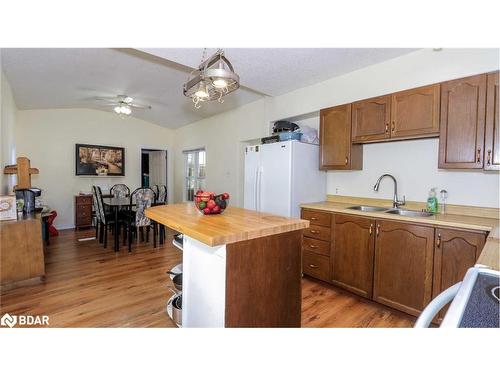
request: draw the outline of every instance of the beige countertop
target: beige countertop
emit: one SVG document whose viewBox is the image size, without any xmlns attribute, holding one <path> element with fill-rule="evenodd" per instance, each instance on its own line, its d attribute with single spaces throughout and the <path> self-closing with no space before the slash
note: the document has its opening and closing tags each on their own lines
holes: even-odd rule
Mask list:
<svg viewBox="0 0 500 375">
<path fill-rule="evenodd" d="M 146 216 L 170 228 L 210 246 L 215 246 L 283 233 L 307 228 L 310 224 L 307 220 L 288 218 L 235 207 L 228 207 L 222 214 L 214 215 L 204 215 L 197 210 L 193 203 L 184 203 L 152 207 L 146 210 Z"/>
<path fill-rule="evenodd" d="M 488 267 L 493 269 L 500 270 L 499 264 L 500 252 L 500 235 L 499 222 L 498 218 L 474 216 L 463 215 L 459 214 L 438 214 L 428 217 L 407 217 L 380 212 L 365 212 L 349 209 L 348 207 L 361 204 L 370 205 L 366 199 L 357 200 L 354 196 L 352 202 L 348 202 L 344 201 L 340 202 L 327 201 L 307 204 L 302 204 L 301 208 L 361 216 L 412 223 L 425 224 L 437 227 L 448 227 L 489 232 L 486 243 L 476 264 Z M 391 208 L 390 203 L 379 201 L 372 205 L 377 206 Z"/>
</svg>

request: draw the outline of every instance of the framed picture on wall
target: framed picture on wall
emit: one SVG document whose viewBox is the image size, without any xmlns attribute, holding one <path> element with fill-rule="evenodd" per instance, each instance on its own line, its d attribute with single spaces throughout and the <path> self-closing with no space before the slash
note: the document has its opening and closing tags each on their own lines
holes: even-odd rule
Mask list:
<svg viewBox="0 0 500 375">
<path fill-rule="evenodd" d="M 75 159 L 75 170 L 77 176 L 125 176 L 125 152 L 124 148 L 120 147 L 94 145 L 82 144 L 76 144 Z"/>
</svg>

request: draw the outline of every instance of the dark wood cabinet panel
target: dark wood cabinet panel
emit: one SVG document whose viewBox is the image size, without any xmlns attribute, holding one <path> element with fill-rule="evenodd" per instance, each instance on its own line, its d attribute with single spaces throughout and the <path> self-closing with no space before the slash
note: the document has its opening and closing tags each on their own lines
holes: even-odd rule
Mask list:
<svg viewBox="0 0 500 375">
<path fill-rule="evenodd" d="M 326 170 L 333 169 L 345 170 L 356 169 L 362 169 L 362 146 L 358 145 L 352 145 L 351 138 L 351 105 L 348 104 L 321 110 L 320 113 L 320 169 Z"/>
<path fill-rule="evenodd" d="M 302 255 L 302 272 L 305 274 L 324 281 L 330 282 L 330 257 L 328 257 L 311 252 L 312 251 L 303 250 Z"/>
<path fill-rule="evenodd" d="M 487 95 L 486 116 L 485 139 L 485 146 L 484 169 L 487 170 L 500 170 L 500 142 L 499 119 L 499 71 L 488 74 L 487 79 Z"/>
<path fill-rule="evenodd" d="M 324 226 L 329 228 L 331 225 L 331 220 L 332 214 L 328 213 L 329 212 L 324 212 L 312 210 L 302 209 L 301 214 L 301 218 L 305 220 L 309 220 L 311 224 L 315 225 Z"/>
<path fill-rule="evenodd" d="M 391 111 L 391 95 L 387 95 L 356 102 L 352 104 L 352 142 L 361 142 L 381 140 L 390 138 L 390 128 L 389 130 Z"/>
<path fill-rule="evenodd" d="M 315 239 L 306 237 L 303 237 L 303 239 L 302 246 L 303 250 L 307 250 L 315 253 L 318 254 L 326 256 L 330 256 L 330 242 Z"/>
<path fill-rule="evenodd" d="M 355 216 L 345 215 L 334 215 L 334 229 L 332 253 L 332 282 L 337 285 L 362 296 L 371 299 L 373 286 L 374 237 L 375 227 L 375 220 Z"/>
<path fill-rule="evenodd" d="M 415 316 L 418 316 L 425 306 L 432 300 L 432 280 L 434 240 L 434 228 L 430 227 L 383 220 L 377 220 L 376 225 L 375 258 L 374 277 L 373 300 L 382 303 Z"/>
<path fill-rule="evenodd" d="M 313 238 L 325 241 L 330 241 L 331 239 L 331 229 L 329 228 L 310 224 L 309 228 L 304 229 L 304 236 L 306 237 Z"/>
<path fill-rule="evenodd" d="M 392 95 L 391 112 L 391 138 L 406 138 L 428 136 L 435 136 L 439 135 L 439 117 L 440 95 L 440 84 L 433 85 L 417 88 L 396 93 Z"/>
<path fill-rule="evenodd" d="M 486 100 L 486 92 L 487 74 L 483 74 L 441 83 L 440 130 L 439 155 L 439 168 L 457 168 L 478 169 L 483 168 L 484 139 Z"/>
<path fill-rule="evenodd" d="M 479 255 L 485 243 L 486 237 L 486 233 L 479 233 L 460 230 L 441 228 L 437 228 L 436 231 L 434 261 L 433 290 L 433 298 L 451 286 L 463 280 L 466 272 L 469 268 L 474 266 Z M 443 318 L 446 309 L 443 309 L 438 317 Z"/>
</svg>

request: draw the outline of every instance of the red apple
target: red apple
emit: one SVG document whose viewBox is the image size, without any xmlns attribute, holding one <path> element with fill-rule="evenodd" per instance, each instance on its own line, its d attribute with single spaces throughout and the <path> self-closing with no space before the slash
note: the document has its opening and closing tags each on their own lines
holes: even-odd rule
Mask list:
<svg viewBox="0 0 500 375">
<path fill-rule="evenodd" d="M 200 189 L 196 191 L 196 195 L 201 195 L 203 192 L 204 191 Z"/>
<path fill-rule="evenodd" d="M 216 204 L 214 200 L 212 199 L 210 199 L 207 203 L 207 208 L 212 209 L 216 206 Z"/>
<path fill-rule="evenodd" d="M 210 208 L 206 207 L 207 208 L 203 209 L 203 213 L 206 215 L 210 214 L 211 212 Z"/>
<path fill-rule="evenodd" d="M 229 197 L 229 193 L 226 192 L 222 194 L 222 198 L 225 200 L 229 199 L 230 195 Z"/>
<path fill-rule="evenodd" d="M 199 203 L 200 201 L 201 203 L 201 197 L 195 197 L 195 202 Z"/>
</svg>

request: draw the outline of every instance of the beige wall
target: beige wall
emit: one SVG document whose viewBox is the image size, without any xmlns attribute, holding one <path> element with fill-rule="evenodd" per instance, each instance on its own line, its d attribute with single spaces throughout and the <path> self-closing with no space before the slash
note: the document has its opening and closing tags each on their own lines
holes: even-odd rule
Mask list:
<svg viewBox="0 0 500 375">
<path fill-rule="evenodd" d="M 141 148 L 159 149 L 173 151 L 173 131 L 132 117 L 122 118 L 110 112 L 82 109 L 52 109 L 50 110 L 30 110 L 18 111 L 17 128 L 17 147 L 18 155 L 30 157 L 32 165 L 40 170 L 40 174 L 32 177 L 32 184 L 44 190 L 42 195 L 44 202 L 59 213 L 55 223 L 60 229 L 74 226 L 74 209 L 73 196 L 81 191 L 90 191 L 93 184 L 101 186 L 103 190 L 108 190 L 114 183 L 125 183 L 132 189 L 139 187 L 141 182 L 140 177 Z M 75 176 L 75 143 L 83 143 L 125 147 L 125 177 L 83 177 Z M 173 162 L 169 161 L 169 190 L 172 191 Z"/>
<path fill-rule="evenodd" d="M 243 141 L 261 137 L 265 132 L 266 125 L 265 116 L 265 100 L 260 100 L 241 107 L 235 110 L 214 116 L 180 128 L 175 131 L 176 142 L 175 157 L 175 202 L 181 202 L 183 198 L 184 170 L 184 156 L 182 151 L 196 148 L 205 147 L 206 151 L 206 179 L 206 188 L 218 192 L 229 192 L 231 196 L 231 204 L 239 205 L 243 198 L 241 182 L 243 176 L 243 151 L 241 147 Z M 205 105 L 217 105 L 217 103 L 211 103 Z"/>
<path fill-rule="evenodd" d="M 16 153 L 16 139 L 15 132 L 17 109 L 13 96 L 12 90 L 2 70 L 1 72 L 0 81 L 1 88 L 0 93 L 0 164 L 1 168 L 0 173 L 0 194 L 8 194 L 12 193 L 12 189 L 15 182 L 14 176 L 4 175 L 3 172 L 3 167 L 6 165 L 15 163 Z"/>
<path fill-rule="evenodd" d="M 233 204 L 241 205 L 243 201 L 242 187 L 243 159 L 240 141 L 266 136 L 271 122 L 277 120 L 311 113 L 310 124 L 318 121 L 317 113 L 320 109 L 388 93 L 442 81 L 495 70 L 499 67 L 499 49 L 445 49 L 439 52 L 426 49 L 409 54 L 276 97 L 262 100 L 176 130 L 176 201 L 182 200 L 182 182 L 184 162 L 181 151 L 192 146 L 207 146 L 207 187 L 211 190 L 236 192 Z M 408 200 L 425 200 L 429 189 L 435 186 L 449 190 L 449 204 L 474 204 L 483 206 L 498 207 L 499 203 L 498 193 L 499 189 L 498 173 L 459 171 L 440 171 L 437 167 L 437 139 L 395 142 L 389 144 L 365 145 L 364 160 L 365 166 L 362 171 L 332 171 L 327 174 L 327 193 L 357 196 L 391 198 L 393 187 L 383 185 L 377 194 L 371 189 L 378 175 L 384 172 L 394 173 L 400 183 L 400 192 L 406 195 Z"/>
</svg>

